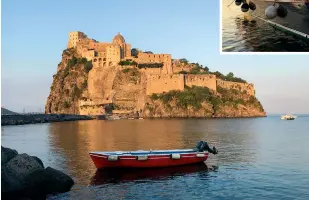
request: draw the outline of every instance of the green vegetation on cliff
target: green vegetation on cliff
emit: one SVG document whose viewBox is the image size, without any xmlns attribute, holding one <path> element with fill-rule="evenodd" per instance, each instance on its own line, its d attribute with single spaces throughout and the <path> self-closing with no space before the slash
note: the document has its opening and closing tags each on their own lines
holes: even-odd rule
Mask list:
<svg viewBox="0 0 309 200">
<path fill-rule="evenodd" d="M 218 71 L 212 72 L 211 72 L 207 66 L 200 65 L 199 63 L 190 63 L 191 66 L 192 64 L 193 66 L 189 72 L 187 71 L 181 71 L 178 73 L 183 74 L 212 74 L 216 75 L 216 78 L 221 79 L 227 81 L 237 82 L 242 83 L 246 83 L 248 82 L 238 77 L 235 77 L 233 73 L 231 72 L 226 75 L 223 74 Z M 186 64 L 184 65 L 188 65 L 189 63 L 189 61 L 187 59 L 183 58 L 184 59 L 180 59 L 180 62 Z"/>
<path fill-rule="evenodd" d="M 161 68 L 165 65 L 162 63 L 142 63 L 138 64 L 138 67 L 139 69 L 144 68 Z"/>
<path fill-rule="evenodd" d="M 118 64 L 122 66 L 137 66 L 138 63 L 134 61 L 130 60 L 123 60 L 125 61 L 120 61 Z"/>
<path fill-rule="evenodd" d="M 53 77 L 53 82 L 51 88 L 51 92 L 48 99 L 46 106 L 46 113 L 59 113 L 74 114 L 78 114 L 78 100 L 81 98 L 84 91 L 87 90 L 88 84 L 87 85 L 88 74 L 92 67 L 92 62 L 83 57 L 79 57 L 76 52 L 73 48 L 64 50 L 62 57 L 62 60 L 59 64 L 57 73 Z"/>
<path fill-rule="evenodd" d="M 159 113 L 170 112 L 174 112 L 178 109 L 178 113 L 188 113 L 193 112 L 197 113 L 204 110 L 204 113 L 202 112 L 201 116 L 237 116 L 241 115 L 246 116 L 246 115 L 250 116 L 252 114 L 250 113 L 253 109 L 254 114 L 262 116 L 264 112 L 263 108 L 260 102 L 254 96 L 248 95 L 246 91 L 242 92 L 234 89 L 228 90 L 221 87 L 217 87 L 217 93 L 206 87 L 192 86 L 194 87 L 186 87 L 184 91 L 173 90 L 163 94 L 152 94 L 150 97 L 152 103 L 148 103 L 146 109 L 150 110 L 151 116 L 157 115 L 159 107 L 161 101 L 164 106 L 164 111 L 159 111 Z"/>
<path fill-rule="evenodd" d="M 161 99 L 164 104 L 168 105 L 172 100 L 176 100 L 176 106 L 181 107 L 179 108 L 186 109 L 190 107 L 190 106 L 194 108 L 194 109 L 198 109 L 202 108 L 202 103 L 205 102 L 217 102 L 217 97 L 214 96 L 212 91 L 209 88 L 205 87 L 194 86 L 192 87 L 186 87 L 184 91 L 174 90 L 168 92 L 163 94 L 153 94 L 151 97 L 152 100 L 156 100 Z"/>
<path fill-rule="evenodd" d="M 165 65 L 162 63 L 138 63 L 129 59 L 121 61 L 118 64 L 122 66 L 136 66 L 140 69 L 145 68 L 161 68 Z"/>
<path fill-rule="evenodd" d="M 210 74 L 212 74 L 216 75 L 217 78 L 220 79 L 227 81 L 237 82 L 242 83 L 246 83 L 248 82 L 238 77 L 234 77 L 234 74 L 231 72 L 226 75 L 224 75 L 221 73 L 217 71 L 215 72 L 210 72 Z"/>
<path fill-rule="evenodd" d="M 223 105 L 232 105 L 237 110 L 239 105 L 250 106 L 257 108 L 259 111 L 264 112 L 264 110 L 261 104 L 256 97 L 249 95 L 248 96 L 246 91 L 242 92 L 238 90 L 234 89 L 230 89 L 230 90 L 220 87 L 217 87 L 217 91 L 220 95 L 220 100 Z"/>
<path fill-rule="evenodd" d="M 126 81 L 131 82 L 137 84 L 140 79 L 141 74 L 140 73 L 136 68 L 125 68 L 127 69 L 123 69 L 122 72 L 127 75 L 123 76 L 124 79 L 125 77 L 129 79 Z M 120 79 L 121 79 L 122 75 L 120 73 L 117 78 Z"/>
</svg>

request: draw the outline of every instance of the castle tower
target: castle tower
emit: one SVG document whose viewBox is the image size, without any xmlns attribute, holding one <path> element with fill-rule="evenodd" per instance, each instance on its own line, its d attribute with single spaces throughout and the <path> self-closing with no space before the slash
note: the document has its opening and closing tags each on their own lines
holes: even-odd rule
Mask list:
<svg viewBox="0 0 309 200">
<path fill-rule="evenodd" d="M 127 44 L 126 43 L 124 38 L 119 32 L 113 39 L 112 43 L 116 45 L 119 45 L 120 47 L 120 53 L 121 59 L 125 57 L 130 57 L 131 55 L 131 45 Z"/>
<path fill-rule="evenodd" d="M 76 31 L 74 32 L 70 32 L 69 35 L 69 39 L 67 47 L 68 48 L 76 47 L 77 43 L 83 39 L 87 37 L 83 32 Z"/>
</svg>

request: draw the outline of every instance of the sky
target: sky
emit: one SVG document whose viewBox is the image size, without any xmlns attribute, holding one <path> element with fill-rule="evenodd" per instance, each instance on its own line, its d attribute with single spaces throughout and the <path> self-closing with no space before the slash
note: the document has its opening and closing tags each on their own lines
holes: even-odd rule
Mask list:
<svg viewBox="0 0 309 200">
<path fill-rule="evenodd" d="M 119 32 L 124 36 L 127 43 L 131 44 L 133 48 L 138 48 L 144 50 L 149 50 L 155 53 L 167 53 L 172 54 L 173 58 L 186 58 L 192 62 L 196 62 L 208 66 L 211 71 L 219 71 L 225 74 L 232 71 L 236 77 L 240 77 L 255 85 L 256 94 L 267 113 L 309 113 L 309 68 L 308 55 L 220 55 L 220 41 L 219 26 L 220 14 L 219 1 L 194 0 L 194 1 L 165 0 L 147 1 L 141 0 L 129 1 L 125 0 L 111 1 L 84 1 L 70 0 L 62 1 L 56 0 L 50 1 L 32 0 L 22 1 L 2 0 L 2 15 L 1 88 L 1 106 L 20 113 L 24 109 L 28 112 L 44 111 L 44 106 L 50 91 L 53 76 L 56 72 L 58 64 L 61 60 L 62 51 L 66 48 L 69 31 L 82 31 L 90 37 L 103 42 L 111 42 L 112 38 Z"/>
</svg>

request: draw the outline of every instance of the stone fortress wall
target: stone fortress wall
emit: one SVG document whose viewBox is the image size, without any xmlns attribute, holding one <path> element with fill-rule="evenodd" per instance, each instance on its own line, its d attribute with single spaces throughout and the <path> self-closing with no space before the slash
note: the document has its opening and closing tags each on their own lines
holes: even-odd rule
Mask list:
<svg viewBox="0 0 309 200">
<path fill-rule="evenodd" d="M 174 75 L 163 74 L 157 75 L 153 74 L 148 76 L 146 95 L 150 95 L 154 93 L 160 93 L 167 92 L 173 90 L 178 90 L 183 91 L 185 87 L 186 86 L 190 87 L 195 86 L 207 87 L 211 89 L 216 92 L 217 88 L 217 80 L 215 75 L 197 75 L 185 74 L 187 75 L 179 74 L 172 74 Z"/>
<path fill-rule="evenodd" d="M 214 91 L 216 91 L 217 86 L 216 83 L 216 76 L 211 74 L 202 75 L 198 75 L 186 74 L 185 77 L 185 85 L 189 87 L 196 86 L 207 87 L 213 90 Z"/>
<path fill-rule="evenodd" d="M 217 93 L 217 88 L 220 87 L 227 89 L 234 89 L 238 90 L 242 92 L 246 91 L 248 95 L 255 96 L 255 90 L 253 84 L 234 82 L 221 80 L 216 78 L 216 75 L 210 74 L 201 75 L 185 74 L 186 75 L 180 74 L 172 74 L 174 75 L 161 74 L 157 75 L 153 74 L 148 76 L 147 87 L 147 95 L 150 95 L 154 93 L 158 93 L 156 94 L 167 92 L 173 90 L 179 90 L 183 91 L 186 86 L 190 87 L 194 86 L 207 87 Z"/>
<path fill-rule="evenodd" d="M 159 75 L 149 75 L 148 77 L 147 84 L 146 95 L 150 95 L 154 93 L 159 93 L 168 92 L 172 90 L 179 90 L 183 91 L 184 89 L 184 75 L 182 74 L 175 74 L 171 75 L 167 74 L 163 74 Z"/>
<path fill-rule="evenodd" d="M 155 54 L 139 52 L 138 54 L 138 58 L 134 60 L 139 63 L 162 63 L 164 64 L 161 70 L 160 69 L 160 73 L 165 74 L 172 74 L 172 59 L 170 54 Z"/>
<path fill-rule="evenodd" d="M 118 66 L 118 63 L 122 60 L 131 60 L 140 64 L 163 63 L 163 68 L 143 68 L 138 70 L 146 77 L 143 83 L 138 83 L 145 86 L 146 95 L 150 95 L 156 93 L 162 93 L 174 90 L 179 90 L 183 91 L 186 86 L 190 87 L 195 86 L 207 87 L 216 92 L 218 87 L 229 89 L 236 89 L 241 91 L 245 91 L 250 95 L 255 95 L 254 85 L 252 84 L 224 81 L 216 78 L 216 76 L 211 74 L 200 75 L 188 74 L 179 74 L 180 71 L 185 71 L 189 72 L 194 66 L 190 64 L 186 65 L 178 60 L 172 60 L 171 54 L 154 54 L 150 52 L 146 52 L 138 51 L 138 56 L 134 58 L 131 54 L 131 44 L 127 44 L 123 36 L 118 33 L 113 39 L 111 43 L 101 42 L 88 38 L 86 34 L 77 31 L 69 33 L 69 39 L 67 47 L 76 49 L 78 54 L 93 62 L 93 69 L 89 72 L 88 83 L 88 89 L 90 102 L 82 100 L 80 102 L 80 112 L 83 114 L 92 113 L 105 113 L 101 103 L 96 103 L 100 99 L 107 101 L 106 104 L 110 103 L 110 97 L 107 95 L 112 92 L 113 81 L 117 70 L 128 68 L 136 68 L 133 66 Z"/>
<path fill-rule="evenodd" d="M 246 91 L 248 95 L 255 96 L 255 91 L 254 86 L 253 84 L 243 83 L 234 82 L 221 80 L 222 79 L 217 79 L 216 82 L 217 87 L 221 87 L 227 89 L 234 89 L 238 90 L 242 92 Z"/>
</svg>

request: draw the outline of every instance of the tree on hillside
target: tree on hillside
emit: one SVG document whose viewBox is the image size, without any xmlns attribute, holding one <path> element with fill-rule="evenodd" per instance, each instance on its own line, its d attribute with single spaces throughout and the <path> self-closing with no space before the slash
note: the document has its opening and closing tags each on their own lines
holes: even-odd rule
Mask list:
<svg viewBox="0 0 309 200">
<path fill-rule="evenodd" d="M 186 64 L 188 64 L 189 61 L 185 58 L 181 58 L 183 59 L 179 59 L 180 62 Z"/>
<path fill-rule="evenodd" d="M 226 75 L 227 80 L 233 79 L 234 78 L 234 74 L 231 72 Z"/>
<path fill-rule="evenodd" d="M 211 73 L 217 76 L 216 77 L 220 79 L 225 80 L 225 76 L 221 73 L 218 71 L 214 72 Z"/>
</svg>

